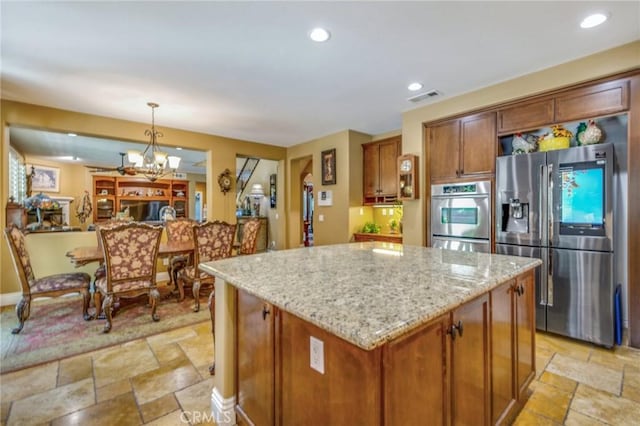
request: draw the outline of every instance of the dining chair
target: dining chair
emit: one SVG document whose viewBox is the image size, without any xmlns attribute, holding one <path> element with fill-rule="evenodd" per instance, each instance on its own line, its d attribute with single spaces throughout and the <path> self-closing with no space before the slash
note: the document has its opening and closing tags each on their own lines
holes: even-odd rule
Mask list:
<svg viewBox="0 0 640 426">
<path fill-rule="evenodd" d="M 238 251 L 238 255 L 245 255 L 252 254 L 256 253 L 258 232 L 259 233 L 262 222 L 256 218 L 252 218 L 247 221 L 243 226 L 242 231 L 242 239 Z"/>
<path fill-rule="evenodd" d="M 159 296 L 156 284 L 156 270 L 159 246 L 163 228 L 138 222 L 131 222 L 120 226 L 99 228 L 105 260 L 106 272 L 105 276 L 96 280 L 95 303 L 97 308 L 100 307 L 106 318 L 106 322 L 103 332 L 108 333 L 112 327 L 112 316 L 115 299 L 120 298 L 135 297 L 146 294 L 151 307 L 151 318 L 157 322 L 159 318 L 156 312 Z"/>
<path fill-rule="evenodd" d="M 180 219 L 168 220 L 166 221 L 165 226 L 168 242 L 193 242 L 193 226 L 197 224 L 195 220 L 187 218 L 178 218 Z M 174 291 L 178 289 L 177 280 L 177 275 L 179 271 L 191 263 L 191 254 L 180 254 L 169 257 L 167 270 L 170 282 L 174 287 Z"/>
<path fill-rule="evenodd" d="M 195 302 L 194 311 L 198 312 L 200 308 L 199 293 L 203 283 L 214 284 L 214 277 L 198 269 L 199 264 L 205 262 L 230 257 L 232 253 L 233 244 L 236 228 L 236 224 L 231 224 L 219 221 L 193 225 L 193 229 L 194 253 L 193 264 L 185 267 L 178 274 L 177 281 L 180 294 L 179 299 L 180 301 L 184 300 L 184 289 L 185 285 L 191 285 Z"/>
<path fill-rule="evenodd" d="M 22 294 L 21 299 L 16 306 L 16 312 L 19 322 L 18 327 L 12 330 L 12 334 L 19 334 L 24 326 L 25 321 L 29 318 L 32 298 L 47 297 L 56 297 L 64 294 L 79 293 L 83 296 L 83 318 L 90 321 L 92 317 L 88 312 L 90 300 L 89 286 L 91 279 L 90 275 L 86 273 L 66 273 L 51 275 L 36 279 L 31 263 L 29 254 L 26 247 L 25 236 L 17 226 L 13 225 L 4 230 L 4 235 L 9 245 L 12 260 L 21 285 Z"/>
</svg>

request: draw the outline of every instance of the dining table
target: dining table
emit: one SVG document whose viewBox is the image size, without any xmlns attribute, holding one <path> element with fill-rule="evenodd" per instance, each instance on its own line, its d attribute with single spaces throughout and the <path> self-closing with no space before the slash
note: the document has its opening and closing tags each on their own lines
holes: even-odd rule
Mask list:
<svg viewBox="0 0 640 426">
<path fill-rule="evenodd" d="M 77 247 L 67 252 L 66 255 L 75 267 L 79 267 L 94 262 L 104 262 L 104 255 L 102 249 L 97 245 L 93 246 L 87 246 Z M 190 253 L 194 250 L 194 246 L 193 242 L 165 242 L 160 243 L 158 255 L 160 257 L 166 257 L 181 254 Z"/>
</svg>

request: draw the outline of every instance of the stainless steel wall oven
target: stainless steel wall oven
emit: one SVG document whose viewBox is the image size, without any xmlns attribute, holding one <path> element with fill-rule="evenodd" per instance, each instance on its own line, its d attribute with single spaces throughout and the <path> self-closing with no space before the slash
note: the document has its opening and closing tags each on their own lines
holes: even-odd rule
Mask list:
<svg viewBox="0 0 640 426">
<path fill-rule="evenodd" d="M 491 252 L 491 181 L 472 182 L 432 185 L 431 190 L 431 243 L 432 247 L 465 251 L 484 252 Z"/>
</svg>

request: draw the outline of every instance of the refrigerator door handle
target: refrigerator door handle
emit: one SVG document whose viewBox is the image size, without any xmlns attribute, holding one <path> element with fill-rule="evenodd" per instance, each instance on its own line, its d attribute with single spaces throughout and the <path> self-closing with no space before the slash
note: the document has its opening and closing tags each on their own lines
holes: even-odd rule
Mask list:
<svg viewBox="0 0 640 426">
<path fill-rule="evenodd" d="M 547 241 L 549 246 L 552 246 L 553 234 L 554 217 L 553 212 L 554 207 L 553 200 L 554 185 L 553 176 L 553 163 L 547 165 L 547 176 L 548 182 L 547 191 L 547 203 L 548 225 L 548 239 Z"/>
<path fill-rule="evenodd" d="M 540 168 L 539 186 L 538 196 L 539 200 L 538 201 L 538 229 L 539 235 L 541 239 L 541 244 L 546 246 L 546 236 L 544 232 L 544 223 L 546 223 L 546 216 L 544 208 L 544 191 L 547 186 L 547 176 L 546 165 L 541 165 Z"/>
<path fill-rule="evenodd" d="M 552 307 L 553 307 L 553 301 L 554 303 L 553 294 L 554 287 L 553 282 L 553 251 L 549 248 L 548 259 L 548 265 L 547 288 L 547 301 L 546 305 Z"/>
</svg>

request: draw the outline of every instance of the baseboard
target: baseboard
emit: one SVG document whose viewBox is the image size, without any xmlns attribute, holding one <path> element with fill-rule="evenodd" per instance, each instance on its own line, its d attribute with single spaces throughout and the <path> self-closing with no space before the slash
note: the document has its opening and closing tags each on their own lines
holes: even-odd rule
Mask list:
<svg viewBox="0 0 640 426">
<path fill-rule="evenodd" d="M 0 307 L 15 305 L 20 301 L 23 292 L 14 292 L 10 293 L 0 293 Z M 169 276 L 168 272 L 161 272 L 156 274 L 156 282 L 160 282 L 169 281 Z"/>
<path fill-rule="evenodd" d="M 235 401 L 235 397 L 223 398 L 215 386 L 212 391 L 211 400 L 211 407 L 212 415 L 217 425 L 236 425 Z"/>
</svg>

